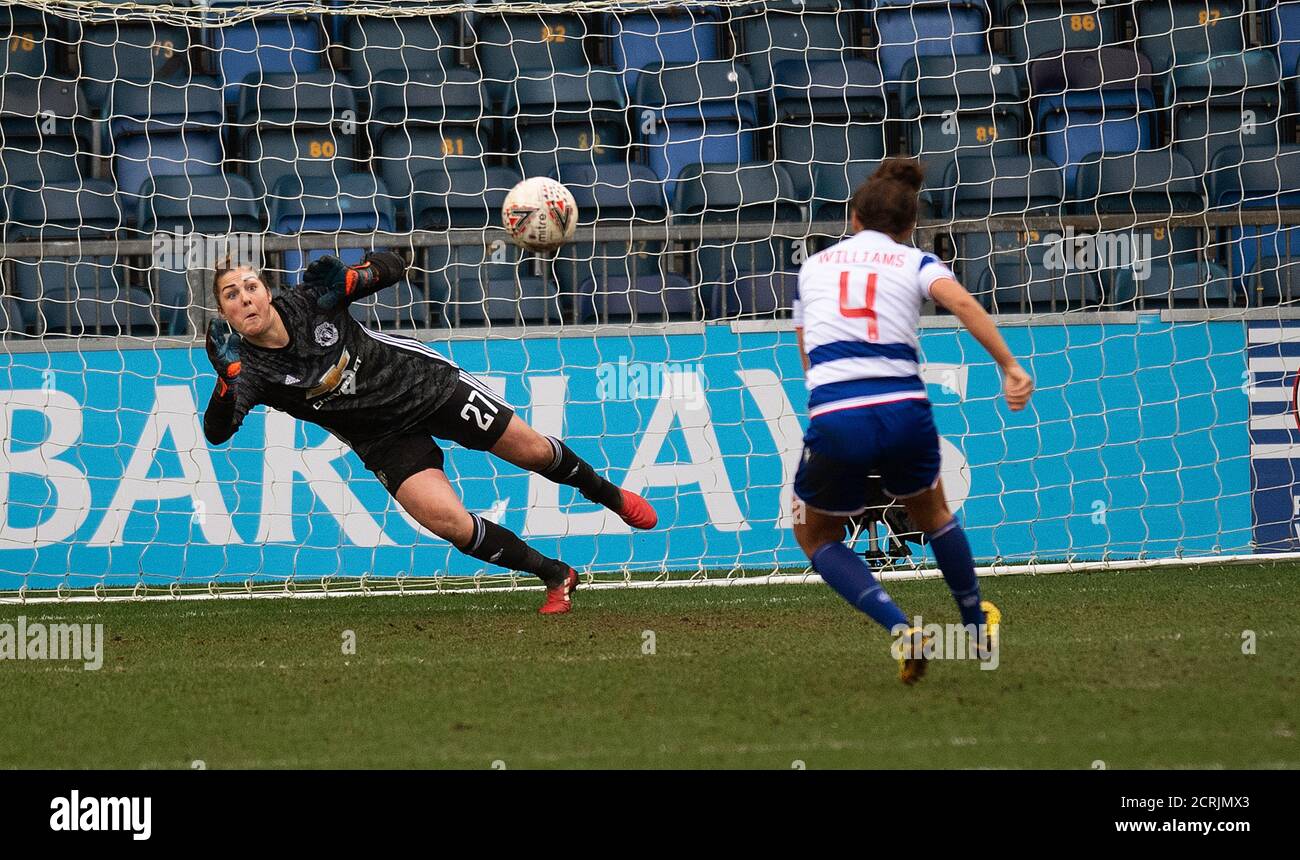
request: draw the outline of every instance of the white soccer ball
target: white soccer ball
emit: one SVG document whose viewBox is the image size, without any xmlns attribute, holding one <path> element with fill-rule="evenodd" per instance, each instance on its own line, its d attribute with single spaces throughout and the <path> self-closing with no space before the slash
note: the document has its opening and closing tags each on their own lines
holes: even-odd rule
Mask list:
<svg viewBox="0 0 1300 860">
<path fill-rule="evenodd" d="M 521 181 L 507 194 L 502 211 L 503 225 L 513 241 L 525 249 L 536 251 L 548 251 L 558 248 L 574 236 L 578 219 L 577 207 L 573 196 L 563 184 L 549 178 L 534 177 Z"/>
</svg>

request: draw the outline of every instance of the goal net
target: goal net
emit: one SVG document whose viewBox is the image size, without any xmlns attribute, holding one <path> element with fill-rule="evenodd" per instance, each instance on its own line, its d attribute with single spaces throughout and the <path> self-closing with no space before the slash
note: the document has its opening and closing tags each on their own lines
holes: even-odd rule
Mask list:
<svg viewBox="0 0 1300 860">
<path fill-rule="evenodd" d="M 807 569 L 792 535 L 791 485 L 806 423 L 806 392 L 790 314 L 800 263 L 846 236 L 850 195 L 885 156 L 918 155 L 926 174 L 915 244 L 941 257 L 991 312 L 1039 385 L 1031 409 L 1007 412 L 996 367 L 949 315 L 927 308 L 922 325 L 923 372 L 942 437 L 944 487 L 982 565 L 1074 566 L 1188 558 L 1276 557 L 1297 548 L 1296 501 L 1300 163 L 1296 121 L 1300 4 L 1264 0 L 785 2 L 121 2 L 0 2 L 0 186 L 4 224 L 0 301 L 0 595 L 8 597 L 439 588 L 525 581 L 464 556 L 417 527 L 337 438 L 278 412 L 257 409 L 227 445 L 209 446 L 200 425 L 214 378 L 203 349 L 214 262 L 228 256 L 257 267 L 278 290 L 294 290 L 308 261 L 330 252 L 354 263 L 369 249 L 396 249 L 412 262 L 408 279 L 353 308 L 364 325 L 428 342 L 502 394 L 537 430 L 562 437 L 598 470 L 657 506 L 661 527 L 642 534 L 573 493 L 477 451 L 449 449 L 446 472 L 468 507 L 601 581 L 739 580 Z M 554 176 L 576 195 L 578 236 L 554 255 L 524 253 L 500 229 L 500 205 L 511 186 L 527 176 Z M 899 571 L 925 567 L 926 552 L 872 524 L 856 543 Z"/>
</svg>

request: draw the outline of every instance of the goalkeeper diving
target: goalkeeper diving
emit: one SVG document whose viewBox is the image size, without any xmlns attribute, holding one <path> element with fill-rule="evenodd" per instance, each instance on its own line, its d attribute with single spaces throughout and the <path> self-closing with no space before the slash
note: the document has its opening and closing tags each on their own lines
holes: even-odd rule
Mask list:
<svg viewBox="0 0 1300 860">
<path fill-rule="evenodd" d="M 407 266 L 397 254 L 369 253 L 361 264 L 350 267 L 334 256 L 324 256 L 307 267 L 301 285 L 272 296 L 256 270 L 227 264 L 215 270 L 212 288 L 222 318 L 212 320 L 207 331 L 207 353 L 219 377 L 204 417 L 204 434 L 213 445 L 229 440 L 250 410 L 260 403 L 327 429 L 350 446 L 400 505 L 422 526 L 475 559 L 538 576 L 547 587 L 542 614 L 568 613 L 579 576 L 567 563 L 541 555 L 510 530 L 466 510 L 443 471 L 444 454 L 433 438 L 450 440 L 468 448 L 487 451 L 510 463 L 576 489 L 583 497 L 611 509 L 633 528 L 652 529 L 658 522 L 654 509 L 644 498 L 611 484 L 560 440 L 537 433 L 482 382 L 433 349 L 413 339 L 367 329 L 350 316 L 348 305 L 402 280 Z"/>
<path fill-rule="evenodd" d="M 914 159 L 889 158 L 855 192 L 850 203 L 852 236 L 808 258 L 799 271 L 795 324 L 809 390 L 809 425 L 793 491 L 803 506 L 803 519 L 796 518 L 795 536 L 817 572 L 842 597 L 893 634 L 907 633 L 899 656 L 901 680 L 909 684 L 921 679 L 927 665 L 923 637 L 873 576 L 870 567 L 843 542 L 846 522 L 867 508 L 868 475 L 880 474 L 885 492 L 901 501 L 930 547 L 959 608 L 962 624 L 979 632 L 978 649 L 996 648 L 1001 613 L 991 602 L 982 600 L 970 546 L 961 526 L 947 506 L 940 475 L 940 444 L 925 386 L 919 374 L 918 324 L 921 306 L 928 297 L 953 313 L 1000 367 L 1007 406 L 1014 412 L 1027 406 L 1034 383 L 1009 350 L 991 318 L 941 261 L 909 244 L 916 222 L 923 171 Z"/>
</svg>

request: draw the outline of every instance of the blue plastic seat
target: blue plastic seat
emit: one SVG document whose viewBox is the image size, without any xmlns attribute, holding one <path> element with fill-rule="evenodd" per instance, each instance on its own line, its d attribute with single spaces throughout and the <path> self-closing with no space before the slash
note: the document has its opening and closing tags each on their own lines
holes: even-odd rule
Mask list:
<svg viewBox="0 0 1300 860">
<path fill-rule="evenodd" d="M 346 57 L 352 83 L 359 88 L 369 88 L 373 81 L 382 77 L 391 80 L 408 80 L 416 72 L 450 72 L 457 70 L 458 24 L 456 17 L 449 15 L 436 15 L 425 17 L 404 16 L 396 18 L 347 16 L 342 28 L 342 49 Z"/>
<path fill-rule="evenodd" d="M 1212 165 L 1207 184 L 1211 210 L 1223 212 L 1300 208 L 1300 186 L 1294 179 L 1300 175 L 1300 144 L 1286 144 L 1221 151 Z M 1254 269 L 1258 258 L 1284 258 L 1300 256 L 1300 227 L 1268 223 L 1261 225 L 1246 225 L 1220 231 L 1228 246 L 1227 266 L 1234 278 Z"/>
<path fill-rule="evenodd" d="M 579 286 L 580 302 L 580 318 L 583 323 L 649 323 L 699 319 L 701 315 L 698 290 L 684 277 L 674 272 L 662 275 L 646 276 L 631 280 L 623 276 L 612 276 L 607 281 L 586 280 Z"/>
<path fill-rule="evenodd" d="M 1292 302 L 1300 299 L 1300 256 L 1294 256 L 1289 258 L 1263 257 L 1257 260 L 1246 278 L 1246 292 L 1252 306 L 1266 306 Z"/>
<path fill-rule="evenodd" d="M 721 27 L 713 10 L 706 7 L 687 6 L 681 9 L 668 7 L 604 16 L 604 31 L 608 38 L 611 62 L 623 77 L 625 93 L 635 93 L 638 78 L 642 70 L 650 67 L 692 64 L 721 58 Z"/>
<path fill-rule="evenodd" d="M 312 73 L 327 67 L 325 36 L 319 16 L 302 14 L 288 15 L 267 14 L 229 26 L 208 28 L 209 48 L 213 53 L 225 90 L 224 101 L 228 104 L 240 102 L 243 88 L 261 86 L 260 79 L 271 75 Z M 210 0 L 209 6 L 215 8 L 245 7 L 274 4 L 277 0 Z"/>
<path fill-rule="evenodd" d="M 786 61 L 775 66 L 776 155 L 791 177 L 797 198 L 801 201 L 812 199 L 814 173 L 821 165 L 841 165 L 853 160 L 878 160 L 884 157 L 886 149 L 885 123 L 887 103 L 879 69 L 874 63 L 864 60 L 833 60 L 816 62 Z"/>
<path fill-rule="evenodd" d="M 271 234 L 292 235 L 302 232 L 390 232 L 395 229 L 395 216 L 391 196 L 381 180 L 367 173 L 353 173 L 335 178 L 284 176 L 278 180 L 269 198 L 270 214 L 268 229 Z M 296 250 L 284 251 L 284 284 L 291 286 L 298 284 L 303 269 L 313 261 L 329 253 L 335 254 L 349 264 L 359 263 L 369 248 L 353 246 L 311 250 L 304 255 Z"/>
<path fill-rule="evenodd" d="M 14 75 L 14 80 L 23 80 L 28 87 L 32 80 L 61 73 L 56 60 L 62 27 L 59 19 L 44 15 L 38 9 L 12 6 L 0 10 L 0 39 L 3 39 L 4 50 L 0 52 L 0 76 Z"/>
<path fill-rule="evenodd" d="M 1070 53 L 1061 58 L 1036 60 L 1030 67 L 1030 89 L 1035 102 L 1035 125 L 1043 153 L 1063 169 L 1066 187 L 1072 189 L 1079 164 L 1094 154 L 1128 153 L 1150 148 L 1153 137 L 1154 97 L 1150 84 L 1150 67 L 1145 57 L 1126 48 L 1103 48 L 1097 51 Z"/>
<path fill-rule="evenodd" d="M 1064 191 L 1061 173 L 1048 159 L 1038 155 L 1013 155 L 1001 157 L 991 162 L 985 158 L 957 159 L 949 165 L 943 186 L 953 189 L 950 216 L 956 220 L 975 220 L 997 217 L 1060 214 L 1063 205 Z M 979 285 L 986 269 L 996 262 L 1012 262 L 1019 266 L 1027 244 L 1034 239 L 1022 232 L 986 228 L 962 229 L 954 234 L 957 254 L 953 271 L 965 285 Z M 987 302 L 992 298 L 986 294 L 981 297 Z M 1030 257 L 1026 264 L 1037 262 Z"/>
<path fill-rule="evenodd" d="M 577 240 L 569 242 L 559 250 L 553 267 L 565 297 L 589 297 L 597 293 L 608 295 L 617 292 L 610 284 L 636 285 L 642 290 L 656 278 L 663 289 L 667 278 L 663 268 L 663 241 L 631 241 L 631 229 L 667 224 L 667 210 L 663 184 L 647 166 L 639 164 L 571 164 L 563 166 L 553 174 L 574 196 L 579 215 L 579 227 L 592 226 L 604 229 L 627 227 L 627 238 L 601 241 Z"/>
<path fill-rule="evenodd" d="M 514 325 L 520 322 L 555 324 L 562 318 L 557 283 L 545 282 L 522 263 L 523 253 L 499 230 L 501 211 L 507 192 L 523 178 L 513 168 L 476 166 L 468 168 L 426 171 L 413 179 L 412 216 L 414 229 L 439 231 L 456 230 L 479 230 L 482 239 L 471 244 L 438 244 L 427 248 L 424 269 L 429 273 L 428 290 L 431 300 L 443 308 L 440 318 L 452 326 Z"/>
<path fill-rule="evenodd" d="M 1005 256 L 983 271 L 973 293 L 988 300 L 990 310 L 995 313 L 1060 313 L 1085 310 L 1099 310 L 1101 305 L 1101 292 L 1095 275 L 1090 272 L 1067 271 L 1048 268 L 1041 261 L 1031 262 L 1024 257 L 1016 261 L 1003 261 Z"/>
<path fill-rule="evenodd" d="M 404 224 L 414 176 L 427 170 L 472 167 L 491 155 L 494 120 L 481 79 L 476 71 L 465 69 L 453 69 L 446 72 L 432 70 L 409 73 L 389 72 L 379 77 L 372 85 L 370 131 L 376 166 L 399 207 L 398 215 Z"/>
<path fill-rule="evenodd" d="M 1280 72 L 1276 58 L 1271 50 L 1254 50 L 1241 53 L 1215 56 L 1181 64 L 1172 71 L 1166 83 L 1165 98 L 1172 112 L 1172 138 L 1176 149 L 1187 157 L 1196 169 L 1203 171 L 1216 161 L 1216 155 L 1223 150 L 1275 145 L 1279 138 L 1278 120 L 1280 109 Z"/>
<path fill-rule="evenodd" d="M 694 269 L 704 302 L 715 318 L 754 315 L 770 316 L 788 310 L 795 291 L 788 277 L 796 271 L 792 241 L 776 235 L 760 239 L 701 238 L 695 250 Z M 708 225 L 774 224 L 800 220 L 799 208 L 793 199 L 792 183 L 781 164 L 753 162 L 738 166 L 729 163 L 692 165 L 683 171 L 672 206 L 674 223 Z"/>
<path fill-rule="evenodd" d="M 1292 0 L 1273 0 L 1269 4 L 1268 15 L 1271 37 L 1269 44 L 1277 44 L 1281 67 L 1285 73 L 1294 75 L 1293 80 L 1300 77 L 1300 5 Z"/>
<path fill-rule="evenodd" d="M 757 108 L 748 72 L 727 60 L 647 70 L 640 76 L 632 107 L 633 122 L 637 124 L 646 162 L 665 183 L 668 198 L 673 199 L 677 177 L 687 165 L 705 163 L 737 165 L 754 160 L 757 143 L 754 129 L 757 122 Z"/>
<path fill-rule="evenodd" d="M 112 156 L 113 168 L 124 212 L 133 217 L 139 204 L 138 192 L 148 177 L 173 174 L 203 175 L 221 172 L 224 156 L 221 137 L 224 115 L 219 81 L 213 77 L 176 84 L 119 80 L 112 87 L 105 150 Z"/>
<path fill-rule="evenodd" d="M 1241 53 L 1245 47 L 1244 33 L 1245 5 L 1243 0 L 1160 0 L 1156 2 L 1139 2 L 1132 5 L 1139 49 L 1149 58 L 1154 73 L 1161 77 L 1174 68 L 1212 54 Z"/>
<path fill-rule="evenodd" d="M 584 67 L 572 70 L 559 70 L 540 78 L 524 77 L 509 87 L 505 109 L 506 120 L 513 128 L 509 155 L 516 160 L 525 177 L 549 175 L 563 165 L 626 162 L 628 157 L 628 134 L 626 126 L 626 105 L 618 73 L 612 69 Z"/>
<path fill-rule="evenodd" d="M 168 22 L 121 18 L 82 22 L 76 41 L 79 59 L 81 85 L 91 103 L 99 106 L 106 103 L 116 82 L 125 79 L 141 81 L 170 82 L 181 87 L 194 73 L 189 60 L 190 43 L 196 41 L 188 27 Z M 193 6 L 192 0 L 175 0 L 174 6 Z"/>
<path fill-rule="evenodd" d="M 890 90 L 896 90 L 904 80 L 903 71 L 907 62 L 919 56 L 955 56 L 988 52 L 987 34 L 989 22 L 989 11 L 984 0 L 876 0 L 873 22 L 879 39 L 878 57 L 885 83 Z"/>
<path fill-rule="evenodd" d="M 256 79 L 251 76 L 240 98 L 237 119 L 247 173 L 255 189 L 264 195 L 283 176 L 337 177 L 353 172 L 357 136 L 362 133 L 353 92 L 330 71 L 301 74 L 275 74 Z"/>
<path fill-rule="evenodd" d="M 842 62 L 852 59 L 855 32 L 858 28 L 856 13 L 837 0 L 807 0 L 800 2 L 786 1 L 743 7 L 732 15 L 731 26 L 736 47 L 736 60 L 745 64 L 758 91 L 768 91 L 774 82 L 774 67 L 784 62 Z"/>
<path fill-rule="evenodd" d="M 1017 65 L 1023 66 L 1031 60 L 1043 57 L 1057 57 L 1069 51 L 1092 50 L 1117 43 L 1120 30 L 1117 11 L 1087 0 L 1076 2 L 1056 0 L 1016 0 L 1004 4 L 1003 16 L 1008 43 L 1008 54 Z"/>
<path fill-rule="evenodd" d="M 1244 303 L 1245 296 L 1221 265 L 1201 261 L 1154 265 L 1146 278 L 1140 279 L 1130 270 L 1121 271 L 1116 280 L 1114 304 L 1123 307 L 1135 307 L 1139 309 L 1229 307 Z"/>
<path fill-rule="evenodd" d="M 907 151 L 920 157 L 927 176 L 922 197 L 936 214 L 945 214 L 953 190 L 944 183 L 948 167 L 954 160 L 981 158 L 991 161 L 1003 156 L 1023 154 L 1028 146 L 1022 134 L 1024 119 L 1016 71 L 1002 56 L 980 54 L 957 56 L 924 56 L 909 60 L 904 69 L 900 97 L 903 117 L 907 119 Z"/>
<path fill-rule="evenodd" d="M 232 174 L 212 174 L 194 175 L 178 174 L 147 178 L 140 191 L 136 220 L 139 233 L 145 235 L 168 233 L 185 239 L 188 235 L 223 236 L 234 233 L 261 236 L 260 199 L 245 178 Z M 193 299 L 187 277 L 188 265 L 160 265 L 156 260 L 153 270 L 160 328 L 164 335 L 178 335 L 189 333 L 187 310 Z"/>
<path fill-rule="evenodd" d="M 583 42 L 588 32 L 588 21 L 578 14 L 564 12 L 503 14 L 490 12 L 467 15 L 465 38 L 475 49 L 480 70 L 489 92 L 496 103 L 504 102 L 509 84 L 524 76 L 524 70 L 533 70 L 528 76 L 543 77 L 549 70 L 578 68 L 588 64 Z"/>
<path fill-rule="evenodd" d="M 0 87 L 0 186 L 7 191 L 16 186 L 30 187 L 53 183 L 75 181 L 90 173 L 86 158 L 93 149 L 89 107 L 75 80 L 45 78 L 34 84 L 24 79 L 10 77 Z"/>
<path fill-rule="evenodd" d="M 115 336 L 121 334 L 146 336 L 156 334 L 157 328 L 151 310 L 152 299 L 147 292 L 127 286 L 122 270 L 113 256 L 83 254 L 69 257 L 46 256 L 27 258 L 16 255 L 13 264 L 15 294 L 26 326 L 47 334 Z M 104 180 L 88 180 L 70 183 L 55 183 L 39 188 L 13 188 L 9 194 L 6 240 L 11 242 L 89 239 L 115 239 L 123 221 L 114 185 Z"/>
<path fill-rule="evenodd" d="M 812 222 L 829 221 L 843 224 L 843 232 L 833 237 L 835 242 L 849 234 L 849 205 L 854 193 L 879 167 L 879 160 L 856 160 L 838 164 L 819 164 L 814 172 L 814 190 L 810 212 Z"/>
</svg>

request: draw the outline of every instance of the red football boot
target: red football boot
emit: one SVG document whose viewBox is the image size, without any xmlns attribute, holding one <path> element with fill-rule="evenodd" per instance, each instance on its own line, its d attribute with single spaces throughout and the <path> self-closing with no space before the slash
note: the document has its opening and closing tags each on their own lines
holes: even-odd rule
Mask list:
<svg viewBox="0 0 1300 860">
<path fill-rule="evenodd" d="M 623 521 L 634 528 L 645 530 L 653 529 L 657 525 L 658 519 L 655 509 L 643 497 L 621 488 L 622 498 L 622 510 L 618 512 Z"/>
<path fill-rule="evenodd" d="M 545 601 L 539 609 L 539 615 L 560 614 L 569 612 L 572 607 L 571 593 L 578 587 L 579 581 L 578 574 L 571 567 L 568 574 L 561 584 L 547 588 Z"/>
</svg>

